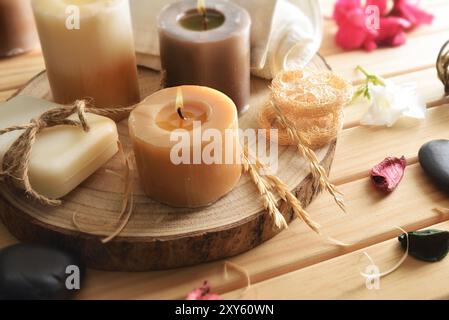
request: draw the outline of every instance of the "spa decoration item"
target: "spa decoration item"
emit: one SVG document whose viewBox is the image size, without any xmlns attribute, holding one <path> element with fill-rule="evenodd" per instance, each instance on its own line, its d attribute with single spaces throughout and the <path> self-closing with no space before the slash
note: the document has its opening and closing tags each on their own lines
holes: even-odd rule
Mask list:
<svg viewBox="0 0 449 320">
<path fill-rule="evenodd" d="M 222 300 L 222 298 L 217 294 L 211 292 L 211 287 L 208 282 L 209 281 L 204 281 L 203 285 L 200 287 L 195 289 L 187 295 L 186 300 Z"/>
<path fill-rule="evenodd" d="M 103 165 L 117 153 L 117 143 L 118 135 L 115 123 L 108 118 L 91 113 L 107 112 L 107 109 L 86 108 L 84 102 L 78 102 L 73 106 L 62 106 L 47 101 L 25 96 L 18 96 L 3 104 L 0 109 L 0 158 L 2 162 L 0 177 L 7 182 L 24 190 L 31 198 L 48 205 L 57 205 L 61 203 L 58 199 L 66 195 Z"/>
<path fill-rule="evenodd" d="M 304 209 L 297 197 L 290 192 L 287 185 L 275 175 L 269 174 L 266 166 L 255 157 L 250 155 L 248 150 L 245 149 L 242 156 L 244 172 L 248 173 L 256 186 L 263 200 L 265 209 L 270 213 L 276 228 L 284 229 L 288 227 L 287 223 L 281 212 L 278 210 L 275 194 L 276 194 L 290 207 L 297 218 L 305 222 L 310 229 L 319 234 L 320 232 L 320 225 L 311 219 L 309 214 Z M 343 202 L 338 199 L 338 203 L 343 210 Z"/>
<path fill-rule="evenodd" d="M 428 262 L 437 262 L 443 260 L 447 255 L 449 251 L 449 232 L 435 229 L 427 229 L 429 230 L 417 231 L 408 233 L 409 245 L 408 253 L 417 259 Z M 407 247 L 407 238 L 405 234 L 401 234 L 398 239 L 404 249 Z"/>
<path fill-rule="evenodd" d="M 210 205 L 232 190 L 240 179 L 241 171 L 237 110 L 231 99 L 219 91 L 210 88 L 197 86 L 183 86 L 175 88 L 168 88 L 157 92 L 142 101 L 131 114 L 129 120 L 129 129 L 141 183 L 147 196 L 162 203 L 177 207 L 197 208 Z"/>
<path fill-rule="evenodd" d="M 230 0 L 230 4 L 235 4 L 247 10 L 252 20 L 251 35 L 251 74 L 271 80 L 281 71 L 305 67 L 312 59 L 320 47 L 322 36 L 322 17 L 319 3 L 315 0 L 302 0 L 298 1 L 284 0 Z M 165 5 L 181 1 L 179 0 L 154 0 L 148 1 L 130 0 L 137 54 L 139 63 L 156 70 L 161 70 L 156 13 L 160 12 Z M 205 0 L 205 6 L 208 6 L 209 1 Z"/>
<path fill-rule="evenodd" d="M 372 51 L 379 47 L 393 47 L 403 45 L 406 41 L 406 32 L 407 32 L 423 24 L 431 24 L 434 17 L 419 8 L 416 3 L 410 0 L 375 0 L 363 2 L 359 0 L 337 0 L 334 9 L 333 17 L 338 27 L 336 35 L 336 43 L 344 49 L 349 50 L 358 49 L 362 48 L 368 51 Z M 379 20 L 376 24 L 376 19 L 375 15 L 377 10 L 380 14 Z M 389 2 L 394 2 L 390 10 Z M 377 6 L 376 11 L 371 6 Z"/>
<path fill-rule="evenodd" d="M 28 244 L 17 244 L 0 250 L 0 300 L 58 300 L 70 298 L 78 290 L 69 290 L 66 286 L 66 282 L 75 287 L 81 288 L 85 273 L 85 268 L 83 263 L 75 256 L 70 253 L 55 248 Z M 79 276 L 79 282 L 75 279 L 67 279 L 71 275 Z"/>
<path fill-rule="evenodd" d="M 393 192 L 397 187 L 401 181 L 403 177 L 407 162 L 404 156 L 400 157 L 402 158 L 389 157 L 373 168 L 370 173 L 371 180 L 375 187 L 380 190 L 389 193 Z"/>
<path fill-rule="evenodd" d="M 92 99 L 94 106 L 100 108 L 120 108 L 129 106 L 139 102 L 140 98 L 137 75 L 137 71 L 133 40 L 133 35 L 128 0 L 96 1 L 60 0 L 33 0 L 33 7 L 49 80 L 54 100 L 58 103 L 69 104 L 79 99 Z M 77 17 L 75 13 L 79 9 L 79 23 L 76 22 Z M 116 115 L 115 120 L 119 120 L 127 115 L 122 115 L 119 119 Z"/>
<path fill-rule="evenodd" d="M 310 162 L 310 166 L 314 179 L 319 180 L 320 190 L 328 191 L 342 210 L 344 210 L 344 203 L 341 194 L 329 180 L 324 169 L 318 162 L 313 149 L 317 149 L 336 139 L 338 133 L 342 126 L 342 108 L 351 100 L 352 92 L 352 86 L 346 81 L 332 72 L 318 72 L 310 70 L 283 71 L 273 80 L 271 88 L 271 99 L 260 112 L 258 121 L 261 128 L 268 129 L 279 129 L 277 140 L 281 145 L 293 145 L 297 147 L 299 152 Z"/>
<path fill-rule="evenodd" d="M 416 83 L 410 83 L 401 85 L 397 85 L 392 81 L 367 72 L 367 71 L 358 65 L 357 70 L 364 74 L 365 78 L 364 82 L 355 92 L 353 100 L 361 97 L 369 101 L 370 106 L 367 112 L 362 118 L 360 122 L 362 125 L 383 126 L 392 127 L 400 118 L 404 117 L 422 120 L 426 118 L 426 105 L 421 100 L 417 93 L 417 87 Z"/>
<path fill-rule="evenodd" d="M 445 89 L 445 94 L 449 96 L 449 41 L 447 41 L 442 47 L 439 53 L 436 64 L 437 73 L 439 78 L 443 84 Z"/>
<path fill-rule="evenodd" d="M 146 196 L 136 170 L 128 170 L 122 159 L 133 159 L 127 163 L 134 167 L 134 154 L 130 149 L 132 142 L 127 121 L 117 125 L 126 157 L 120 152 L 63 199 L 61 205 L 52 207 L 41 205 L 32 200 L 23 192 L 1 181 L 0 192 L 5 201 L 0 217 L 7 229 L 24 242 L 47 244 L 58 242 L 64 243 L 64 247 L 80 255 L 89 267 L 102 270 L 131 272 L 169 269 L 228 258 L 249 250 L 280 233 L 282 229 L 277 227 L 274 220 L 264 207 L 264 200 L 249 176 L 241 180 L 232 191 L 210 206 L 193 209 L 187 208 L 177 208 L 161 204 Z M 311 177 L 307 159 L 295 154 L 295 148 L 272 145 L 268 151 L 270 155 L 278 154 L 277 165 L 276 175 L 282 178 L 282 183 L 276 183 L 276 177 L 267 177 L 271 193 L 277 198 L 275 203 L 287 224 L 299 215 L 289 208 L 293 199 L 303 207 L 307 206 L 319 192 L 322 181 Z M 16 94 L 46 99 L 52 97 L 46 73 L 42 72 Z M 319 167 L 314 167 L 315 172 L 326 176 L 334 156 L 336 141 L 314 152 L 315 160 Z M 147 95 L 159 90 L 160 74 L 146 68 L 139 68 L 141 95 Z M 189 120 L 188 98 L 184 95 L 179 100 L 176 89 L 171 100 L 176 122 Z M 254 111 L 265 106 L 266 101 L 257 98 L 270 96 L 268 83 L 258 81 L 253 103 Z M 244 134 L 257 128 L 257 112 L 248 112 L 237 120 Z M 327 69 L 324 60 L 316 57 L 310 67 L 322 70 Z M 257 156 L 274 170 L 276 165 L 257 151 Z M 82 104 L 78 103 L 65 108 L 77 107 L 75 113 L 82 110 Z M 105 112 L 111 110 L 95 108 L 94 112 Z M 176 100 L 183 102 L 181 108 L 177 108 Z M 250 152 L 254 151 L 253 144 L 249 141 Z M 27 119 L 24 125 L 35 126 Z M 51 113 L 49 118 L 55 120 L 55 114 Z M 37 115 L 35 121 L 43 124 Z M 166 177 L 161 173 L 160 180 Z M 73 119 L 78 123 L 79 117 Z M 235 105 L 232 110 L 236 113 Z"/>
<path fill-rule="evenodd" d="M 24 53 L 38 47 L 38 39 L 31 6 L 31 0 L 0 0 L 0 57 L 8 57 Z"/>
<path fill-rule="evenodd" d="M 188 0 L 175 3 L 164 8 L 158 17 L 159 39 L 163 81 L 166 87 L 173 87 L 183 85 L 197 85 L 206 86 L 221 91 L 233 100 L 240 114 L 249 108 L 250 86 L 250 34 L 251 20 L 248 13 L 243 9 L 229 2 L 221 0 L 208 0 L 205 8 L 196 6 L 202 3 L 195 0 Z"/>
<path fill-rule="evenodd" d="M 430 178 L 440 187 L 446 190 L 449 190 L 449 140 L 435 140 L 429 142 L 425 144 L 420 148 L 418 156 L 419 160 L 421 166 Z"/>
<path fill-rule="evenodd" d="M 281 145 L 297 145 L 286 129 L 279 125 L 276 111 L 270 104 L 276 105 L 284 116 L 291 122 L 304 139 L 307 146 L 313 149 L 317 149 L 336 139 L 338 134 L 341 129 L 343 116 L 342 111 L 344 106 L 350 101 L 352 93 L 352 86 L 346 81 L 334 73 L 330 72 L 314 72 L 306 70 L 282 71 L 273 81 L 271 87 L 271 102 L 261 112 L 259 118 L 259 124 L 263 129 L 279 128 L 278 138 Z"/>
</svg>

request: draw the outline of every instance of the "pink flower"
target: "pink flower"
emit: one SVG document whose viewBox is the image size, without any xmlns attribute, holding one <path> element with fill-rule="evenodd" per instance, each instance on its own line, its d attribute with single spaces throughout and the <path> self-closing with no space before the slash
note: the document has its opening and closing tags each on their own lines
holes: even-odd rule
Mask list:
<svg viewBox="0 0 449 320">
<path fill-rule="evenodd" d="M 381 46 L 386 46 L 393 47 L 403 45 L 406 41 L 406 35 L 405 30 L 410 27 L 411 23 L 406 20 L 398 17 L 389 16 L 380 19 L 380 27 L 378 35 L 375 42 Z"/>
<path fill-rule="evenodd" d="M 186 300 L 222 300 L 222 299 L 219 295 L 212 293 L 211 292 L 211 288 L 207 281 L 205 281 L 202 287 L 195 289 L 187 295 Z"/>
<path fill-rule="evenodd" d="M 339 27 L 336 36 L 336 41 L 338 45 L 345 49 L 353 49 L 364 48 L 367 50 L 374 50 L 377 46 L 374 40 L 377 36 L 377 31 L 367 26 L 366 22 L 367 16 L 364 9 L 361 6 L 360 0 L 338 0 L 335 7 L 334 13 L 334 17 Z"/>
<path fill-rule="evenodd" d="M 415 5 L 408 2 L 408 0 L 395 0 L 392 11 L 388 13 L 388 0 L 367 0 L 365 6 L 362 6 L 361 0 L 337 0 L 334 9 L 333 17 L 338 26 L 338 30 L 336 34 L 336 42 L 341 47 L 349 50 L 363 48 L 368 51 L 374 50 L 379 46 L 398 46 L 406 43 L 406 36 L 405 31 L 409 30 L 424 23 L 431 23 L 434 17 L 420 9 Z M 378 17 L 373 16 L 373 10 L 368 10 L 368 6 L 377 6 L 379 15 Z M 374 19 L 378 19 L 378 29 L 369 24 Z"/>
<path fill-rule="evenodd" d="M 433 20 L 434 16 L 426 12 L 421 9 L 416 5 L 410 3 L 406 0 L 395 0 L 393 8 L 390 15 L 403 18 L 407 20 L 410 24 L 407 30 L 414 28 L 423 24 L 431 24 Z"/>
<path fill-rule="evenodd" d="M 381 15 L 385 15 L 387 14 L 388 6 L 388 0 L 367 0 L 366 2 L 366 6 L 371 6 L 373 5 L 378 7 L 379 8 L 379 12 Z"/>
<path fill-rule="evenodd" d="M 333 16 L 334 19 L 337 23 L 339 25 L 343 22 L 347 20 L 347 13 L 348 13 L 355 9 L 360 9 L 361 7 L 361 0 L 337 0 L 336 4 L 335 4 Z"/>
</svg>

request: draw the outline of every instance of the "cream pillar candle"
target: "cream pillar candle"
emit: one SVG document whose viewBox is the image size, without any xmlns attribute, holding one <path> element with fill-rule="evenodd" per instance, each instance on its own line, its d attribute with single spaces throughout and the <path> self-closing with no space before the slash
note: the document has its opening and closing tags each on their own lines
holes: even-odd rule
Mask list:
<svg viewBox="0 0 449 320">
<path fill-rule="evenodd" d="M 240 112 L 244 112 L 249 106 L 250 88 L 250 36 L 251 18 L 246 10 L 232 3 L 219 0 L 207 0 L 204 11 L 206 20 L 203 19 L 203 15 L 197 10 L 197 0 L 188 0 L 169 5 L 159 14 L 158 19 L 160 50 L 162 69 L 165 75 L 165 84 L 169 87 L 181 85 L 198 85 L 207 86 L 218 90 L 228 95 L 234 102 Z"/>
<path fill-rule="evenodd" d="M 90 128 L 89 132 L 85 132 L 81 129 L 67 126 L 59 126 L 43 130 L 38 136 L 32 150 L 29 169 L 29 176 L 33 189 L 46 197 L 56 199 L 64 196 L 74 189 L 83 181 L 107 162 L 118 151 L 117 142 L 118 137 L 116 125 L 111 119 L 93 114 L 87 114 L 87 118 Z M 0 130 L 14 125 L 22 125 L 46 111 L 59 105 L 44 100 L 23 96 L 19 96 L 7 102 L 0 104 Z M 0 164 L 2 163 L 4 155 L 11 145 L 20 135 L 22 131 L 15 131 L 0 136 Z"/>
<path fill-rule="evenodd" d="M 89 97 L 93 98 L 96 107 L 123 107 L 135 104 L 140 100 L 132 30 L 128 0 L 33 0 L 33 7 L 50 83 L 54 100 L 60 103 L 71 103 L 75 100 Z M 77 17 L 79 17 L 79 25 L 77 25 Z"/>
<path fill-rule="evenodd" d="M 232 190 L 239 180 L 241 173 L 237 110 L 232 100 L 222 93 L 211 88 L 195 86 L 184 86 L 176 88 L 170 88 L 159 91 L 141 102 L 131 114 L 129 120 L 129 128 L 134 147 L 134 151 L 140 178 L 145 193 L 152 199 L 172 206 L 192 208 L 206 206 L 211 204 Z M 178 114 L 176 107 L 176 99 L 177 93 L 182 93 L 183 99 L 183 107 Z"/>
<path fill-rule="evenodd" d="M 35 26 L 30 0 L 0 0 L 0 57 L 8 57 L 24 53 L 38 46 L 38 38 Z"/>
</svg>

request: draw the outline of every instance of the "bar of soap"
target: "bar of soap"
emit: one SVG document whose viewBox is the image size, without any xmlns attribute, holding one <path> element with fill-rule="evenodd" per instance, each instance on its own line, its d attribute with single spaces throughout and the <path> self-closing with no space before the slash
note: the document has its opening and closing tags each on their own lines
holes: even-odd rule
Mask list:
<svg viewBox="0 0 449 320">
<path fill-rule="evenodd" d="M 117 141 L 118 137 L 116 124 L 108 118 L 92 114 L 87 114 L 86 118 L 90 128 L 89 132 L 84 132 L 82 129 L 68 126 L 59 126 L 43 130 L 38 136 L 32 150 L 29 171 L 31 185 L 37 192 L 49 198 L 56 199 L 65 196 L 112 158 L 118 151 Z M 16 125 L 26 124 L 46 111 L 59 106 L 54 103 L 26 96 L 18 96 L 0 105 L 0 129 Z M 2 163 L 4 155 L 8 149 L 23 131 L 15 131 L 0 136 L 0 163 Z M 71 119 L 78 119 L 75 114 Z"/>
</svg>

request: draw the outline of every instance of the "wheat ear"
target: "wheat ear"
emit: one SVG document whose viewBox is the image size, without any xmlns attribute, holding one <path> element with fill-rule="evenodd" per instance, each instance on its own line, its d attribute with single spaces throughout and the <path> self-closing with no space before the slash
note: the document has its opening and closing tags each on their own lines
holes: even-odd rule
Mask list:
<svg viewBox="0 0 449 320">
<path fill-rule="evenodd" d="M 299 134 L 294 125 L 291 121 L 284 116 L 282 112 L 279 108 L 275 103 L 271 102 L 271 104 L 277 115 L 277 121 L 286 129 L 290 139 L 296 143 L 297 148 L 302 155 L 309 160 L 312 175 L 315 181 L 319 181 L 319 186 L 320 190 L 327 190 L 333 197 L 338 206 L 345 212 L 345 206 L 343 198 L 343 194 L 337 190 L 336 186 L 329 181 L 328 176 L 325 169 L 321 166 L 318 160 L 314 151 L 307 147 L 307 141 Z"/>
<path fill-rule="evenodd" d="M 263 200 L 264 207 L 269 213 L 273 220 L 276 227 L 279 228 L 286 228 L 288 227 L 287 223 L 277 207 L 277 203 L 274 196 L 270 190 L 271 186 L 260 174 L 256 166 L 249 161 L 247 150 L 244 150 L 242 154 L 243 166 L 245 172 L 248 172 L 252 180 L 256 186 Z"/>
</svg>

